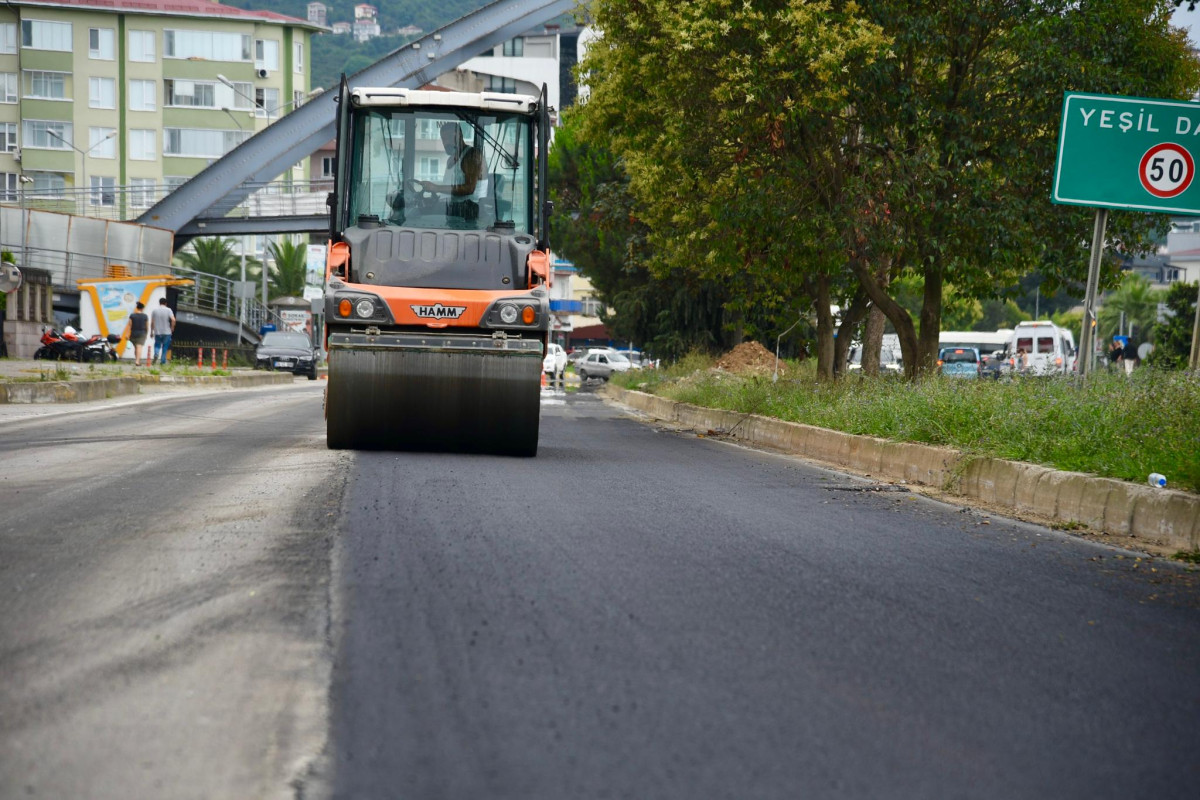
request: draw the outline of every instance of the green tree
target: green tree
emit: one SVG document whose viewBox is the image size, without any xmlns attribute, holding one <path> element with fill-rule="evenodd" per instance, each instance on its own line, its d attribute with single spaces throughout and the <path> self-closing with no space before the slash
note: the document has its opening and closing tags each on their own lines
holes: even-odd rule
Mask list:
<svg viewBox="0 0 1200 800">
<path fill-rule="evenodd" d="M 1063 88 L 1138 96 L 1190 97 L 1200 83 L 1200 69 L 1180 32 L 1171 30 L 1164 0 L 1116 0 L 1105 4 L 1055 0 L 1007 0 L 915 5 L 905 0 L 878 0 L 866 6 L 708 0 L 683 4 L 661 0 L 596 0 L 591 9 L 604 38 L 582 65 L 593 93 L 586 108 L 588 138 L 607 137 L 623 164 L 653 253 L 651 269 L 662 275 L 672 266 L 733 285 L 726 308 L 775 315 L 806 297 L 816 301 L 819 372 L 826 375 L 833 353 L 827 309 L 833 298 L 853 295 L 842 279 L 848 268 L 899 334 L 909 374 L 930 368 L 935 357 L 947 284 L 966 297 L 997 297 L 1034 269 L 1042 270 L 1046 292 L 1081 283 L 1091 212 L 1048 203 Z M 1163 216 L 1113 213 L 1109 237 L 1127 252 L 1147 245 L 1166 221 Z M 914 316 L 890 292 L 907 274 L 920 279 L 921 303 Z M 1112 285 L 1119 266 L 1108 259 L 1102 285 Z"/>
<path fill-rule="evenodd" d="M 995 296 L 1035 268 L 1043 272 L 1046 293 L 1081 278 L 1091 211 L 1051 205 L 1049 179 L 1057 144 L 1063 89 L 1149 96 L 1189 98 L 1200 83 L 1200 72 L 1181 32 L 1171 31 L 1165 3 L 1158 0 L 1122 0 L 1103 4 L 1032 0 L 913 5 L 905 0 L 879 0 L 865 7 L 867 15 L 893 38 L 889 55 L 852 74 L 864 144 L 857 198 L 846 213 L 872 199 L 887 209 L 886 256 L 924 278 L 921 310 L 915 321 L 861 267 L 855 271 L 899 332 L 906 364 L 927 369 L 935 351 L 945 287 L 950 284 L 970 296 Z M 1110 219 L 1112 239 L 1128 249 L 1144 247 L 1166 220 L 1151 215 L 1119 214 Z M 1103 280 L 1110 286 L 1118 266 L 1109 258 Z"/>
<path fill-rule="evenodd" d="M 307 249 L 304 244 L 298 244 L 287 239 L 278 242 L 271 242 L 266 249 L 275 263 L 268 274 L 269 288 L 270 299 L 286 296 L 299 297 L 303 295 L 306 279 Z"/>
<path fill-rule="evenodd" d="M 570 110 L 564 112 L 549 159 L 550 187 L 556 211 L 551 218 L 551 240 L 556 251 L 572 262 L 594 287 L 600 300 L 614 312 L 602 318 L 614 338 L 632 341 L 660 358 L 676 359 L 695 349 L 710 350 L 726 344 L 723 340 L 723 293 L 718 282 L 701 280 L 693 274 L 656 275 L 649 271 L 646 226 L 637 219 L 625 172 L 604 143 L 584 140 L 580 135 L 580 115 Z"/>
<path fill-rule="evenodd" d="M 834 161 L 829 152 L 848 134 L 842 116 L 848 102 L 848 87 L 833 80 L 846 65 L 869 61 L 884 41 L 878 30 L 862 21 L 854 7 L 699 0 L 695 2 L 596 0 L 590 10 L 604 41 L 589 49 L 581 67 L 592 93 L 583 109 L 585 137 L 608 144 L 625 168 L 637 218 L 647 226 L 648 269 L 657 277 L 723 286 L 721 338 L 734 343 L 744 336 L 767 338 L 793 324 L 798 313 L 816 305 L 819 372 L 829 378 L 833 368 L 833 320 L 829 307 L 850 294 L 836 242 L 837 225 L 814 187 L 825 186 L 816 175 Z"/>
<path fill-rule="evenodd" d="M 234 240 L 225 238 L 208 237 L 193 239 L 188 248 L 177 253 L 174 260 L 178 266 L 197 272 L 213 275 L 230 280 L 240 280 L 242 263 L 241 254 L 236 251 Z M 247 255 L 246 262 L 248 280 L 252 275 L 260 275 L 261 263 L 256 259 Z"/>
<path fill-rule="evenodd" d="M 1165 321 L 1156 328 L 1155 348 L 1147 360 L 1146 364 L 1171 369 L 1179 369 L 1186 368 L 1189 362 L 1195 321 L 1197 294 L 1200 289 L 1200 283 L 1181 283 L 1177 282 L 1170 285 L 1166 292 L 1165 303 L 1169 312 Z"/>
<path fill-rule="evenodd" d="M 1097 315 L 1097 337 L 1102 340 L 1108 340 L 1114 335 L 1120 332 L 1128 333 L 1132 328 L 1136 342 L 1152 341 L 1157 323 L 1158 305 L 1163 299 L 1163 292 L 1153 289 L 1150 282 L 1137 273 L 1126 273 L 1119 287 L 1105 297 Z"/>
</svg>

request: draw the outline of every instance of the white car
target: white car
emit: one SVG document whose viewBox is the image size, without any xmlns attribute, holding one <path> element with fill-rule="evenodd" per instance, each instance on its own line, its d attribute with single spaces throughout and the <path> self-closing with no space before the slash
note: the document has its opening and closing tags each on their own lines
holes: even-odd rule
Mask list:
<svg viewBox="0 0 1200 800">
<path fill-rule="evenodd" d="M 624 372 L 630 370 L 633 366 L 629 359 L 619 353 L 606 351 L 593 351 L 576 363 L 576 371 L 581 381 L 585 381 L 590 378 L 597 378 L 607 381 L 611 376 L 613 372 Z"/>
<path fill-rule="evenodd" d="M 562 376 L 565 371 L 568 360 L 566 352 L 560 345 L 552 343 L 548 343 L 543 361 L 543 372 L 551 379 Z"/>
</svg>

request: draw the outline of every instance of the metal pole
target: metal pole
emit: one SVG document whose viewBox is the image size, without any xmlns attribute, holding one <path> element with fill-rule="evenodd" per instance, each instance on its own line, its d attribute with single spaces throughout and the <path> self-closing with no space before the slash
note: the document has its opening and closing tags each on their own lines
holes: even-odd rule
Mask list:
<svg viewBox="0 0 1200 800">
<path fill-rule="evenodd" d="M 1196 313 L 1194 323 L 1189 363 L 1190 369 L 1195 370 L 1200 369 L 1200 281 L 1198 281 L 1198 287 L 1196 307 Z"/>
<path fill-rule="evenodd" d="M 1093 370 L 1095 353 L 1096 297 L 1098 286 L 1100 267 L 1102 262 L 1104 239 L 1108 213 L 1107 209 L 1101 208 L 1096 211 L 1085 301 L 1085 305 L 1081 336 L 1081 353 L 1083 357 L 1079 364 L 1080 377 L 1084 377 Z"/>
<path fill-rule="evenodd" d="M 241 345 L 243 337 L 243 328 L 245 324 L 245 301 L 244 290 L 246 278 L 246 272 L 245 253 L 247 245 L 246 236 L 243 234 L 241 244 L 240 271 L 239 300 L 239 309 L 238 344 Z"/>
</svg>

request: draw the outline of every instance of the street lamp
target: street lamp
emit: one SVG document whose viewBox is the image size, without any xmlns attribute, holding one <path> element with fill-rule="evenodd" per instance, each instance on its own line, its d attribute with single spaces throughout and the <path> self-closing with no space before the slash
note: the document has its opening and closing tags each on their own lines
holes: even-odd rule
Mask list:
<svg viewBox="0 0 1200 800">
<path fill-rule="evenodd" d="M 87 181 L 86 166 L 86 159 L 88 154 L 93 150 L 116 136 L 117 132 L 114 130 L 102 138 L 86 150 L 81 150 L 72 143 L 53 131 L 47 130 L 47 134 L 57 139 L 81 155 L 81 182 L 85 191 L 84 210 L 86 214 L 87 199 L 90 193 L 90 186 Z"/>
</svg>

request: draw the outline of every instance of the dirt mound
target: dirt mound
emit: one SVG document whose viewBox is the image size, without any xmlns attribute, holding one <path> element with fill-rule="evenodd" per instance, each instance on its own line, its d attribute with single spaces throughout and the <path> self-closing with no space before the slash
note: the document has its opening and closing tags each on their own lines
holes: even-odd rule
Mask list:
<svg viewBox="0 0 1200 800">
<path fill-rule="evenodd" d="M 737 374 L 753 373 L 758 374 L 770 374 L 774 372 L 775 366 L 775 357 L 773 353 L 757 342 L 751 341 L 738 345 L 719 359 L 716 364 L 718 368 Z M 779 366 L 781 375 L 784 369 L 782 361 Z"/>
</svg>

